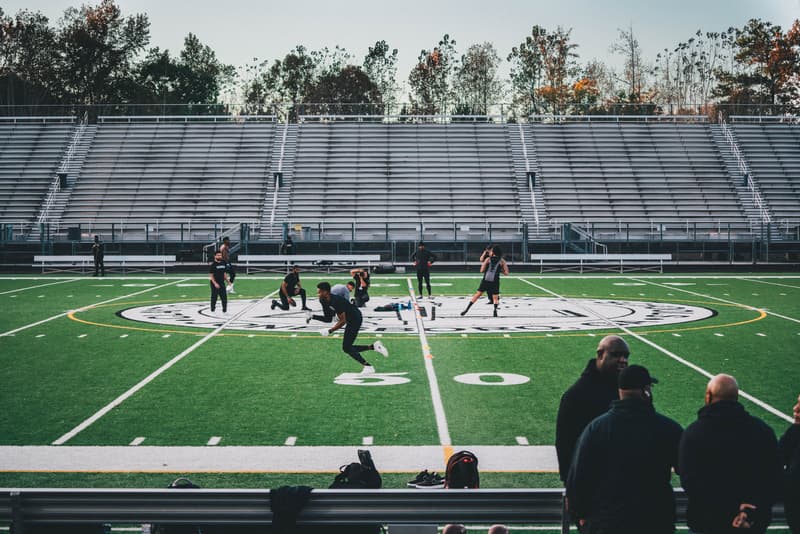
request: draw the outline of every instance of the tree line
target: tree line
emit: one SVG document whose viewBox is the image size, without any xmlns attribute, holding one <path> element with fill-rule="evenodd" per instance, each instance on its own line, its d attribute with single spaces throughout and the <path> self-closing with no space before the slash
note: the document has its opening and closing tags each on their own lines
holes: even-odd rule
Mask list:
<svg viewBox="0 0 800 534">
<path fill-rule="evenodd" d="M 100 4 L 67 9 L 54 26 L 42 13 L 23 9 L 13 16 L 0 10 L 0 105 L 140 105 L 151 110 L 179 104 L 190 112 L 208 112 L 208 104 L 237 103 L 245 113 L 273 113 L 278 109 L 294 113 L 487 115 L 497 103 L 506 102 L 504 111 L 511 119 L 536 114 L 656 113 L 670 105 L 671 112 L 711 113 L 720 106 L 781 106 L 784 111 L 800 112 L 800 19 L 786 30 L 765 20 L 753 19 L 740 28 L 695 33 L 673 47 L 662 50 L 653 58 L 645 58 L 633 27 L 622 28 L 607 51 L 620 57 L 622 67 L 616 69 L 599 60 L 582 61 L 570 28 L 550 29 L 537 25 L 512 50 L 501 53 L 489 42 L 470 44 L 460 52 L 456 40 L 447 33 L 436 44 L 421 50 L 409 74 L 397 74 L 398 50 L 380 39 L 360 59 L 339 46 L 312 51 L 300 44 L 278 58 L 254 61 L 238 68 L 222 63 L 211 48 L 190 32 L 178 54 L 150 45 L 150 23 L 146 14 L 124 15 L 114 0 L 101 0 Z M 510 76 L 502 77 L 503 62 Z"/>
</svg>

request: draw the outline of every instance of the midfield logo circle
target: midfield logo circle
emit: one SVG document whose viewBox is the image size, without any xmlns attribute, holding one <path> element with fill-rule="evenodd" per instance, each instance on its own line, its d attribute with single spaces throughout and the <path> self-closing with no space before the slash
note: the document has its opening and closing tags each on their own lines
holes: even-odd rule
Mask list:
<svg viewBox="0 0 800 534">
<path fill-rule="evenodd" d="M 612 324 L 624 327 L 638 327 L 681 324 L 706 319 L 716 314 L 710 309 L 682 304 L 626 300 L 537 298 L 531 297 L 502 297 L 497 319 L 492 316 L 493 308 L 484 296 L 476 302 L 465 316 L 459 315 L 468 302 L 467 297 L 437 297 L 433 300 L 419 300 L 417 308 L 394 311 L 375 311 L 377 307 L 393 304 L 408 306 L 409 298 L 373 297 L 361 311 L 364 318 L 361 333 L 404 333 L 413 334 L 417 333 L 416 314 L 420 314 L 426 333 L 492 333 L 580 331 L 610 328 Z M 118 312 L 118 316 L 134 321 L 154 324 L 212 329 L 220 326 L 235 315 L 242 314 L 228 324 L 227 329 L 263 332 L 275 332 L 316 333 L 326 324 L 315 319 L 307 324 L 304 312 L 300 310 L 300 302 L 288 311 L 270 310 L 270 299 L 253 306 L 258 300 L 237 299 L 229 301 L 227 314 L 222 314 L 219 304 L 215 312 L 211 312 L 208 302 L 192 302 L 170 303 L 130 308 Z M 318 301 L 314 299 L 307 302 L 317 316 L 322 315 Z"/>
</svg>

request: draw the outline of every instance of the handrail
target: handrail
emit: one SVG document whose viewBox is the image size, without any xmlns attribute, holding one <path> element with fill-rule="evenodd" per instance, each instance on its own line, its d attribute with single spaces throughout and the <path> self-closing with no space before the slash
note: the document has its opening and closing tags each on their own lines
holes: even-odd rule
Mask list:
<svg viewBox="0 0 800 534">
<path fill-rule="evenodd" d="M 677 123 L 681 122 L 690 123 L 708 123 L 708 117 L 704 115 L 567 115 L 545 114 L 533 114 L 528 116 L 528 120 L 532 122 L 550 120 L 562 122 L 572 121 L 579 122 L 590 122 L 594 121 L 605 122 L 670 122 Z"/>
<path fill-rule="evenodd" d="M 282 169 L 289 124 L 288 120 L 284 125 L 278 164 L 278 175 L 274 177 L 274 189 L 273 200 L 269 224 L 273 226 L 274 222 L 278 199 L 278 193 L 280 185 L 280 178 L 282 175 Z"/>
<path fill-rule="evenodd" d="M 216 247 L 219 242 L 225 237 L 230 237 L 240 231 L 242 223 L 237 223 L 228 230 L 225 231 L 218 235 L 214 241 L 202 247 L 202 253 L 203 263 L 208 261 L 207 251 L 211 248 Z"/>
<path fill-rule="evenodd" d="M 0 522 L 11 523 L 11 532 L 22 531 L 25 526 L 106 523 L 142 523 L 212 525 L 271 525 L 275 517 L 268 489 L 20 489 L 2 488 L 0 492 Z M 549 525 L 569 533 L 570 518 L 564 505 L 564 488 L 552 489 L 446 489 L 312 490 L 307 503 L 296 516 L 297 525 L 443 524 L 448 523 Z M 681 488 L 675 488 L 676 522 L 683 524 L 686 520 L 687 496 Z M 778 502 L 773 508 L 772 521 L 774 525 L 786 525 L 785 507 Z"/>
<path fill-rule="evenodd" d="M 520 137 L 526 169 L 526 180 L 530 172 L 530 163 L 528 157 L 527 148 L 522 124 L 518 123 Z M 540 224 L 538 212 L 538 207 L 536 203 L 534 192 L 534 187 L 529 183 L 531 199 L 531 202 L 533 210 L 535 224 L 538 231 L 539 224 Z"/>
<path fill-rule="evenodd" d="M 746 160 L 742 155 L 738 147 L 738 144 L 731 130 L 727 125 L 720 113 L 719 121 L 721 128 L 729 147 L 737 162 L 737 166 L 739 171 L 744 177 L 753 202 L 757 208 L 761 217 L 762 224 L 770 224 L 772 219 L 765 202 L 763 201 L 759 191 L 752 178 L 753 174 Z"/>
<path fill-rule="evenodd" d="M 239 122 L 254 121 L 277 122 L 277 115 L 165 115 L 139 115 L 117 116 L 99 116 L 97 120 L 101 123 L 129 122 L 154 122 L 158 123 L 183 122 Z"/>
</svg>

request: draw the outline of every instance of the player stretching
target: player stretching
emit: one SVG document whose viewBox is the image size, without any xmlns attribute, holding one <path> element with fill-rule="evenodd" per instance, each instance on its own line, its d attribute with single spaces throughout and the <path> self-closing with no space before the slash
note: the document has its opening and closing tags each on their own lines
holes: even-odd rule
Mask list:
<svg viewBox="0 0 800 534">
<path fill-rule="evenodd" d="M 330 328 L 323 328 L 320 332 L 323 336 L 327 336 L 344 326 L 345 330 L 343 338 L 342 350 L 349 355 L 363 366 L 362 374 L 374 374 L 374 367 L 361 356 L 360 352 L 373 349 L 388 358 L 388 350 L 379 340 L 370 345 L 357 345 L 353 344 L 359 332 L 363 319 L 361 313 L 355 305 L 340 296 L 331 293 L 331 285 L 327 282 L 321 282 L 317 285 L 319 300 L 325 315 L 332 318 L 335 313 L 338 318 L 337 324 Z"/>
<path fill-rule="evenodd" d="M 488 292 L 493 296 L 494 310 L 493 316 L 498 318 L 498 311 L 500 287 L 500 277 L 501 273 L 506 275 L 510 274 L 506 261 L 502 259 L 502 249 L 498 246 L 494 246 L 489 257 L 485 259 L 481 266 L 480 271 L 484 276 L 477 291 L 472 297 L 465 310 L 461 312 L 462 316 L 466 314 L 470 308 L 480 297 L 484 292 Z"/>
<path fill-rule="evenodd" d="M 290 269 L 289 273 L 281 284 L 279 294 L 281 301 L 279 304 L 276 300 L 272 300 L 271 311 L 278 307 L 285 311 L 289 310 L 290 306 L 296 306 L 293 296 L 300 295 L 302 304 L 302 311 L 311 311 L 306 304 L 306 291 L 302 288 L 300 280 L 299 269 L 298 265 L 293 265 Z"/>
</svg>

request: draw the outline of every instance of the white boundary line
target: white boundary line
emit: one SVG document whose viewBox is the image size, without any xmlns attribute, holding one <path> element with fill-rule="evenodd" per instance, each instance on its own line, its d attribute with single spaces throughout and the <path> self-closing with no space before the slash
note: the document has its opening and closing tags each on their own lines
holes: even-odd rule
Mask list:
<svg viewBox="0 0 800 534">
<path fill-rule="evenodd" d="M 72 279 L 68 279 L 49 283 L 26 287 L 0 292 L 0 295 L 4 295 L 43 287 L 71 282 L 77 281 L 80 279 L 74 278 Z"/>
<path fill-rule="evenodd" d="M 545 288 L 537 285 L 521 277 L 516 277 L 520 280 L 540 290 L 581 307 L 589 313 L 605 321 L 614 327 L 637 339 L 682 364 L 709 378 L 713 378 L 713 374 L 706 370 L 673 353 L 665 348 L 653 342 L 608 318 L 596 313 L 592 310 L 583 306 L 578 302 L 572 299 L 567 298 Z M 740 396 L 746 399 L 767 411 L 790 423 L 794 421 L 794 419 L 768 404 L 756 398 L 742 390 L 739 391 Z M 652 282 L 648 282 L 654 285 L 672 290 L 674 289 L 681 290 L 670 286 L 663 286 Z M 699 296 L 705 296 L 689 291 L 685 292 Z M 721 299 L 716 299 L 724 302 L 735 304 L 735 303 Z M 759 309 L 744 305 L 744 307 L 754 310 Z"/>
<path fill-rule="evenodd" d="M 639 280 L 642 282 L 659 287 L 671 290 L 684 292 L 696 296 L 703 298 L 715 300 L 729 304 L 747 308 L 747 309 L 761 312 L 790 321 L 800 324 L 800 320 L 779 314 L 771 311 L 740 303 L 688 290 L 677 287 L 659 284 L 655 282 L 644 280 Z M 738 280 L 751 281 L 748 279 L 742 278 Z"/>
<path fill-rule="evenodd" d="M 157 286 L 152 287 L 129 294 L 117 297 L 104 301 L 92 304 L 73 310 L 68 310 L 60 314 L 32 323 L 4 333 L 0 333 L 0 337 L 10 336 L 16 333 L 65 316 L 73 312 L 81 312 L 86 311 L 95 307 L 103 305 L 120 300 L 128 298 L 159 289 L 184 281 L 186 279 L 180 279 L 178 280 Z"/>
<path fill-rule="evenodd" d="M 218 327 L 198 341 L 163 365 L 101 409 L 93 415 L 68 432 L 53 442 L 52 445 L 61 445 L 69 440 L 88 427 L 143 388 L 164 372 L 177 363 L 196 349 L 207 342 L 226 327 L 230 323 L 255 306 L 277 294 L 277 290 L 270 293 L 231 317 Z"/>
<path fill-rule="evenodd" d="M 413 286 L 410 278 L 406 278 L 408 286 L 409 293 L 414 304 L 414 313 L 424 360 L 426 372 L 429 384 L 440 442 L 441 446 L 450 446 L 452 445 L 443 404 L 433 364 L 433 358 L 424 328 L 424 323 L 422 319 Z"/>
<path fill-rule="evenodd" d="M 800 286 L 795 286 L 766 281 L 750 277 L 745 278 L 741 278 L 741 280 L 752 282 L 760 283 L 782 287 L 793 289 L 800 289 Z"/>
</svg>

